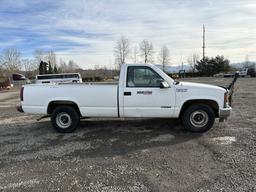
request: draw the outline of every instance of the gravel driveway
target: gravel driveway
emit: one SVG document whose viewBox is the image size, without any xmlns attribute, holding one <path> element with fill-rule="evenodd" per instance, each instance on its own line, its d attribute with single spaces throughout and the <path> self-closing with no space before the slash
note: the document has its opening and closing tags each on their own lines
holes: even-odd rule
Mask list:
<svg viewBox="0 0 256 192">
<path fill-rule="evenodd" d="M 160 119 L 131 119 L 125 120 L 109 119 L 87 119 L 82 121 L 78 130 L 71 134 L 62 134 L 54 132 L 48 118 L 37 123 L 38 116 L 18 113 L 14 107 L 18 102 L 18 91 L 0 92 L 0 191 L 117 191 L 144 191 L 201 191 L 256 191 L 256 86 L 256 78 L 242 78 L 238 80 L 234 97 L 232 114 L 228 121 L 223 123 L 216 122 L 211 130 L 203 134 L 195 134 L 185 131 L 178 120 Z M 210 78 L 192 78 L 185 81 L 204 82 L 221 85 L 228 83 L 232 79 Z"/>
</svg>

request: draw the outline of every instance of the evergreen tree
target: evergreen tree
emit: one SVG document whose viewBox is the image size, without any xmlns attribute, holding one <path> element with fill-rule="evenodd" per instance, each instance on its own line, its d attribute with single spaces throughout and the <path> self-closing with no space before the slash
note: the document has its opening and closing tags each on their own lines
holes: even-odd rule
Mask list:
<svg viewBox="0 0 256 192">
<path fill-rule="evenodd" d="M 204 57 L 206 58 L 202 59 L 196 63 L 195 67 L 199 73 L 203 74 L 204 75 L 208 76 L 210 74 L 207 72 L 211 71 L 209 70 L 209 66 L 208 64 L 210 59 L 208 58 L 210 57 Z"/>
<path fill-rule="evenodd" d="M 39 74 L 41 74 L 39 75 L 44 74 L 44 65 L 43 67 L 44 63 L 42 60 L 39 65 Z"/>
<path fill-rule="evenodd" d="M 47 63 L 43 61 L 41 61 L 39 65 L 39 74 L 47 74 L 48 72 L 47 67 L 48 69 L 48 63 Z"/>
<path fill-rule="evenodd" d="M 53 73 L 53 69 L 51 63 L 49 62 L 48 74 L 52 74 Z"/>
<path fill-rule="evenodd" d="M 229 71 L 230 69 L 230 62 L 229 60 L 224 58 L 224 56 L 219 56 L 219 55 L 214 58 L 205 57 L 204 61 L 202 58 L 199 62 L 198 60 L 197 63 L 195 66 L 199 73 L 203 74 L 201 75 L 211 76 L 218 73 L 223 72 Z"/>
<path fill-rule="evenodd" d="M 58 72 L 58 70 L 57 65 L 54 65 L 54 69 L 53 70 L 56 75 Z"/>
<path fill-rule="evenodd" d="M 43 74 L 47 74 L 48 72 L 48 63 L 47 62 L 43 62 Z"/>
</svg>

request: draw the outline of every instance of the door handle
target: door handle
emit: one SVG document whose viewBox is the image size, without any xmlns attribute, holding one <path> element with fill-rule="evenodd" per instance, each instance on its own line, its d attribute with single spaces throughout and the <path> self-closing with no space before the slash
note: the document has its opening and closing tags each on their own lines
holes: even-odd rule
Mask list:
<svg viewBox="0 0 256 192">
<path fill-rule="evenodd" d="M 131 92 L 124 92 L 124 96 L 131 96 Z"/>
</svg>

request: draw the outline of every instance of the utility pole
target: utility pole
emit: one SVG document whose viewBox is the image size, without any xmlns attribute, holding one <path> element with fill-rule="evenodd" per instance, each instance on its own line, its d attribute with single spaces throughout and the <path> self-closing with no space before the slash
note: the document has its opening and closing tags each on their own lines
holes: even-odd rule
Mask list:
<svg viewBox="0 0 256 192">
<path fill-rule="evenodd" d="M 205 26 L 203 23 L 203 48 L 202 46 L 203 50 L 203 62 L 205 59 L 205 47 L 206 49 L 205 44 Z"/>
<path fill-rule="evenodd" d="M 183 70 L 183 65 L 184 65 L 183 61 L 183 57 L 182 54 L 180 58 L 181 66 L 181 70 Z"/>
</svg>

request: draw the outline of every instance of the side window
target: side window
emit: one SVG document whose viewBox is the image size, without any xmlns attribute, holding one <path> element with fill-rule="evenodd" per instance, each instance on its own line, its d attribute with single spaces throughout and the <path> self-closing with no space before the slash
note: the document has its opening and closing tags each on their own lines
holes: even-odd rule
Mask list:
<svg viewBox="0 0 256 192">
<path fill-rule="evenodd" d="M 157 73 L 155 71 L 148 67 L 139 67 L 135 66 L 133 67 L 129 66 L 128 68 L 127 75 L 127 87 L 159 87 L 161 82 L 164 81 L 162 77 Z"/>
</svg>

